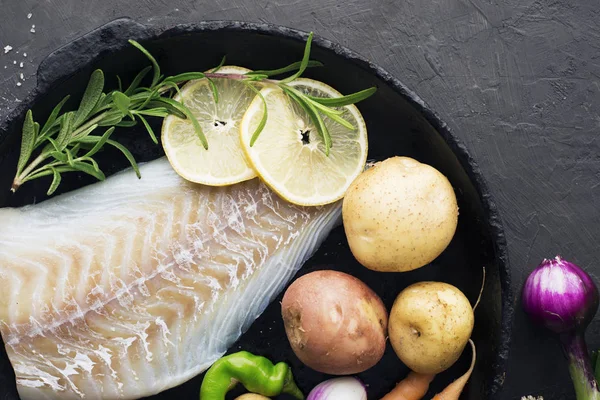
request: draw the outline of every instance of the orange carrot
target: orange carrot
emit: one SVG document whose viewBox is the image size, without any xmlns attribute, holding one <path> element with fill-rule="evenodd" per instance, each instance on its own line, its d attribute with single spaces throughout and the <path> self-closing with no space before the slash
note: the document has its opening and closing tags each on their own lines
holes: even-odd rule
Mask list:
<svg viewBox="0 0 600 400">
<path fill-rule="evenodd" d="M 474 368 L 476 359 L 476 349 L 474 344 L 472 340 L 468 340 L 472 348 L 472 360 L 471 365 L 468 371 L 462 376 L 449 385 L 441 392 L 434 396 L 432 400 L 458 400 L 460 395 L 470 376 Z"/>
<path fill-rule="evenodd" d="M 411 371 L 407 377 L 398 383 L 394 389 L 383 397 L 381 400 L 420 400 L 426 393 L 429 387 L 430 382 L 432 381 L 435 375 L 433 374 L 422 374 Z"/>
</svg>

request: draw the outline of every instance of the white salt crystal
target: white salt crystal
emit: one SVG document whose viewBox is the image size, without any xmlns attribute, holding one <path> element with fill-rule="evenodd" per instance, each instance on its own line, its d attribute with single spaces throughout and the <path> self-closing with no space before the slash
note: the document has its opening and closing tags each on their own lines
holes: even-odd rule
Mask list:
<svg viewBox="0 0 600 400">
<path fill-rule="evenodd" d="M 28 13 L 27 15 L 27 19 L 31 19 L 32 17 L 32 13 Z"/>
<path fill-rule="evenodd" d="M 35 28 L 35 24 L 33 24 L 30 30 L 31 33 L 35 33 L 36 32 Z"/>
<path fill-rule="evenodd" d="M 12 46 L 8 45 L 7 44 L 4 48 L 4 54 L 6 54 L 10 52 L 13 48 Z"/>
</svg>

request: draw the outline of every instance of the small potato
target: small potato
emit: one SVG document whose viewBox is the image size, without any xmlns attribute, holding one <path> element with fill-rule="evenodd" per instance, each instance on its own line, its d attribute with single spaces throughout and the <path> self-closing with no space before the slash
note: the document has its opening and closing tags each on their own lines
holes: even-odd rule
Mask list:
<svg viewBox="0 0 600 400">
<path fill-rule="evenodd" d="M 454 190 L 446 177 L 434 168 L 407 157 L 393 157 L 377 164 L 359 176 L 348 189 L 343 202 L 343 219 L 346 235 L 353 255 L 364 266 L 375 271 L 392 272 L 400 272 L 412 270 L 428 264 L 441 254 L 450 242 L 456 230 L 458 218 L 458 208 Z"/>
<path fill-rule="evenodd" d="M 246 393 L 236 398 L 235 400 L 269 400 L 269 398 L 262 395 L 251 393 Z"/>
<path fill-rule="evenodd" d="M 334 375 L 348 375 L 362 372 L 374 366 L 382 357 L 385 349 L 388 314 L 380 298 L 365 283 L 350 275 L 332 270 L 325 270 L 310 273 L 296 280 L 287 290 L 282 301 L 282 314 L 287 336 L 294 352 L 303 363 L 317 371 Z"/>
<path fill-rule="evenodd" d="M 471 335 L 474 324 L 474 316 L 471 304 L 464 294 L 457 288 L 452 285 L 441 282 L 420 282 L 409 286 L 398 295 L 391 310 L 389 322 L 389 335 L 390 341 L 398 357 L 413 371 L 425 374 L 437 374 L 447 369 L 458 360 Z"/>
</svg>

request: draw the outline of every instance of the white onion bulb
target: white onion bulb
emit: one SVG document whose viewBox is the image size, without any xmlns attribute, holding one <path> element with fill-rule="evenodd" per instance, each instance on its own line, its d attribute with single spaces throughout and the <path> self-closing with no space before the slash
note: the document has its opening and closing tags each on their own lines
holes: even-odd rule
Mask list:
<svg viewBox="0 0 600 400">
<path fill-rule="evenodd" d="M 325 381 L 316 386 L 310 393 L 307 398 L 307 400 L 367 400 L 367 395 L 365 387 L 358 379 L 351 377 L 341 377 Z"/>
</svg>

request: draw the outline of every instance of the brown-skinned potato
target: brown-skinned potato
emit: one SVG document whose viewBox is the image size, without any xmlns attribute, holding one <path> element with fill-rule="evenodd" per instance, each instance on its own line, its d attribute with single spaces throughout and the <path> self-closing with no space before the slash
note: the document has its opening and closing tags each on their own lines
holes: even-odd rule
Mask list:
<svg viewBox="0 0 600 400">
<path fill-rule="evenodd" d="M 333 375 L 346 375 L 359 373 L 372 367 L 382 358 L 385 349 L 388 314 L 381 300 L 366 284 L 354 277 L 338 271 L 324 270 L 310 273 L 296 280 L 287 290 L 282 301 L 282 315 L 288 339 L 294 352 L 302 362 L 314 370 Z"/>
</svg>

